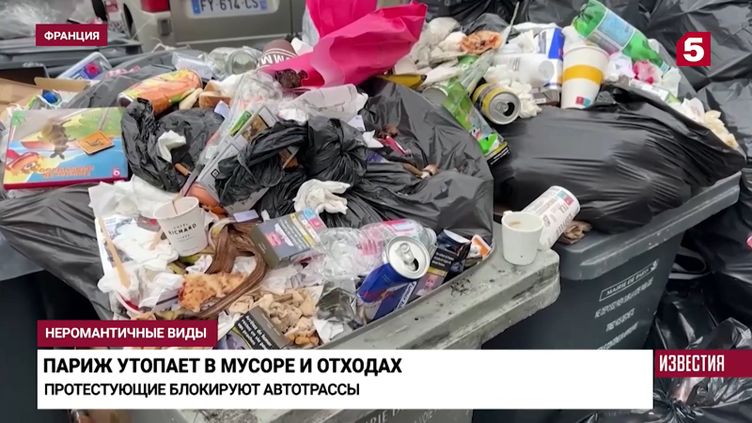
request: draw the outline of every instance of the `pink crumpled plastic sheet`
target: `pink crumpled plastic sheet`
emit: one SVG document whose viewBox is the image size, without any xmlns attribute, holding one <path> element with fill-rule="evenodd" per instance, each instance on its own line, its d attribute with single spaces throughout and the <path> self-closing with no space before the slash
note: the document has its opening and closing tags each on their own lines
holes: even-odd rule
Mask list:
<svg viewBox="0 0 752 423">
<path fill-rule="evenodd" d="M 321 0 L 309 0 L 305 2 L 320 38 L 347 25 L 377 9 L 377 0 L 361 0 L 343 1 Z M 335 3 L 337 7 L 333 7 Z"/>
<path fill-rule="evenodd" d="M 373 76 L 389 70 L 400 59 L 409 53 L 410 49 L 420 36 L 426 13 L 426 5 L 419 3 L 413 3 L 406 5 L 378 9 L 359 18 L 340 28 L 321 37 L 312 52 L 263 68 L 265 72 L 273 74 L 278 71 L 289 69 L 306 72 L 309 77 L 302 82 L 303 87 L 314 87 L 340 85 L 349 83 L 358 84 Z M 320 7 L 335 8 L 339 6 L 330 2 L 321 2 Z"/>
</svg>

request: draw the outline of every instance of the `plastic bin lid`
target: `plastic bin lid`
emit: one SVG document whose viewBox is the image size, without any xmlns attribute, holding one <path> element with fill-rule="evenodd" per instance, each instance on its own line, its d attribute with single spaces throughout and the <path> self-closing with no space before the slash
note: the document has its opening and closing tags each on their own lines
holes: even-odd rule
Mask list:
<svg viewBox="0 0 752 423">
<path fill-rule="evenodd" d="M 663 212 L 657 216 L 647 225 L 620 234 L 606 234 L 598 232 L 590 232 L 581 241 L 569 246 L 558 244 L 553 247 L 560 257 L 560 273 L 562 280 L 590 280 L 599 277 L 644 252 L 655 248 L 735 203 L 738 199 L 740 174 L 739 173 L 718 182 L 714 186 L 703 189 L 683 205 L 677 208 Z"/>
</svg>

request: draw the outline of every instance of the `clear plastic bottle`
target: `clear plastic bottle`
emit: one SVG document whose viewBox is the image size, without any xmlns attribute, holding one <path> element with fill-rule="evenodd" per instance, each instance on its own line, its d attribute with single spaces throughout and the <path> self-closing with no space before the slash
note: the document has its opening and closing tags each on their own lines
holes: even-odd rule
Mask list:
<svg viewBox="0 0 752 423">
<path fill-rule="evenodd" d="M 596 44 L 610 54 L 620 51 L 635 61 L 647 60 L 656 65 L 664 74 L 671 68 L 662 58 L 658 52 L 652 49 L 646 36 L 629 23 L 620 17 L 597 0 L 589 0 L 581 8 L 578 15 L 572 20 L 572 25 L 579 34 Z"/>
<path fill-rule="evenodd" d="M 399 219 L 367 225 L 359 229 L 345 228 L 330 228 L 323 231 L 319 234 L 320 240 L 318 251 L 323 254 L 311 264 L 312 270 L 319 273 L 326 280 L 356 278 L 367 274 L 383 263 L 383 251 L 387 243 L 394 238 L 400 236 L 406 236 L 416 239 L 426 246 L 431 256 L 435 250 L 437 237 L 434 231 L 421 225 L 416 221 L 409 219 Z"/>
</svg>

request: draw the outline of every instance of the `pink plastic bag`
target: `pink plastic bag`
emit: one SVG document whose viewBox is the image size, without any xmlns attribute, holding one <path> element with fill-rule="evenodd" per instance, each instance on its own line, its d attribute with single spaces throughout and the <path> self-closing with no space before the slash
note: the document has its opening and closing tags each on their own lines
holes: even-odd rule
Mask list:
<svg viewBox="0 0 752 423">
<path fill-rule="evenodd" d="M 412 3 L 408 5 L 378 9 L 347 25 L 320 38 L 312 52 L 263 68 L 267 72 L 273 74 L 277 71 L 289 69 L 308 73 L 308 78 L 302 82 L 303 86 L 308 87 L 330 86 L 350 83 L 359 84 L 374 75 L 380 74 L 393 67 L 396 62 L 407 54 L 420 35 L 426 12 L 426 5 L 419 3 Z M 321 6 L 327 3 L 327 7 L 338 7 L 331 2 L 322 2 Z"/>
<path fill-rule="evenodd" d="M 342 1 L 322 0 L 307 0 L 306 5 L 312 20 L 318 32 L 320 37 L 322 37 L 351 23 L 376 10 L 377 4 L 377 0 L 360 0 Z"/>
</svg>

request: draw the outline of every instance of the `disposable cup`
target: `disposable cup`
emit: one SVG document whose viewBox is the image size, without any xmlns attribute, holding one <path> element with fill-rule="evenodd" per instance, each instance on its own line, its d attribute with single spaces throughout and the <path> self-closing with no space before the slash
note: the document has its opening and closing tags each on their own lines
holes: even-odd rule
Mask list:
<svg viewBox="0 0 752 423">
<path fill-rule="evenodd" d="M 556 70 L 554 61 L 544 54 L 500 54 L 495 57 L 495 63 L 498 65 L 505 65 L 515 73 L 515 78 L 521 82 L 529 84 L 533 87 L 542 87 L 553 78 Z"/>
<path fill-rule="evenodd" d="M 533 263 L 536 257 L 540 244 L 540 238 L 543 228 L 543 221 L 541 217 L 535 214 L 527 212 L 505 212 L 502 218 L 502 249 L 505 260 L 512 264 L 519 265 L 527 265 Z"/>
<path fill-rule="evenodd" d="M 199 205 L 199 201 L 194 197 L 184 197 L 164 204 L 156 208 L 154 215 L 170 243 L 180 256 L 189 256 L 197 253 L 204 249 L 208 244 L 208 237 L 204 225 L 204 212 Z"/>
<path fill-rule="evenodd" d="M 607 52 L 600 48 L 589 45 L 583 45 L 572 48 L 564 53 L 561 101 L 561 108 L 570 108 L 583 109 L 591 105 L 597 96 L 607 68 L 609 60 Z"/>
</svg>

